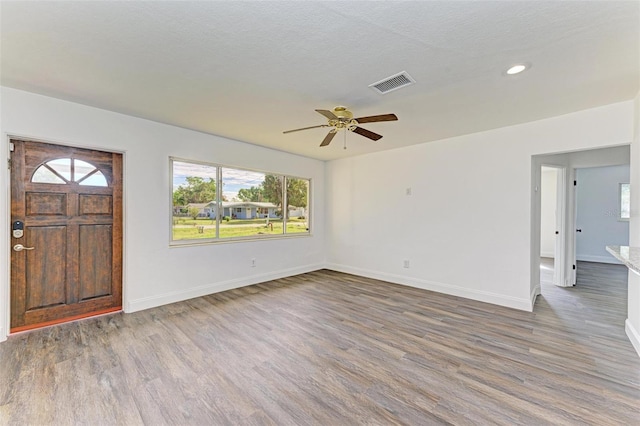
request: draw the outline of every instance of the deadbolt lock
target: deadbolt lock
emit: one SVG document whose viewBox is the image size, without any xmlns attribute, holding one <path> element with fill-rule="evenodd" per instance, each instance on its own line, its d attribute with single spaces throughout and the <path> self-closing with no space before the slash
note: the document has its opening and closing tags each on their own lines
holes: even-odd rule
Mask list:
<svg viewBox="0 0 640 426">
<path fill-rule="evenodd" d="M 24 234 L 24 223 L 21 221 L 14 221 L 12 225 L 12 236 L 17 239 L 18 238 L 22 238 Z"/>
</svg>

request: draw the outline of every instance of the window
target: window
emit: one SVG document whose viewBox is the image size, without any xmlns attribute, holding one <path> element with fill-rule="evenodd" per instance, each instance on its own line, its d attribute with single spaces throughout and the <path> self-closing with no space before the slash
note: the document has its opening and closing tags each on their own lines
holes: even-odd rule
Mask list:
<svg viewBox="0 0 640 426">
<path fill-rule="evenodd" d="M 619 200 L 620 212 L 619 219 L 624 220 L 629 220 L 631 216 L 630 186 L 630 183 L 619 183 Z"/>
<path fill-rule="evenodd" d="M 217 237 L 216 203 L 217 191 L 217 167 L 209 165 L 190 162 L 172 161 L 172 241 L 180 240 L 209 239 Z"/>
<path fill-rule="evenodd" d="M 287 192 L 286 197 L 288 206 L 287 211 L 287 233 L 301 233 L 308 232 L 309 230 L 307 219 L 307 207 L 309 203 L 309 180 L 296 178 L 288 178 L 286 184 Z"/>
<path fill-rule="evenodd" d="M 170 159 L 172 175 L 172 242 L 179 244 L 196 240 L 200 242 L 212 242 L 225 240 L 267 238 L 310 234 L 309 220 L 310 186 L 310 179 L 282 175 L 176 159 Z"/>
<path fill-rule="evenodd" d="M 108 187 L 108 183 L 106 178 L 103 173 L 90 163 L 81 160 L 70 158 L 61 158 L 46 162 L 37 168 L 31 178 L 31 182 L 36 183 L 61 184 L 68 184 L 72 182 L 76 183 L 82 186 L 91 186 Z"/>
</svg>

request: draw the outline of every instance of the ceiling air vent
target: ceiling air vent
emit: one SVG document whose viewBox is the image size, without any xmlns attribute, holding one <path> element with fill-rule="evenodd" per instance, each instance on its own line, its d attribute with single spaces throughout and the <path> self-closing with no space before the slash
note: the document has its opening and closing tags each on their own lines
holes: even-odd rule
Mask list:
<svg viewBox="0 0 640 426">
<path fill-rule="evenodd" d="M 399 73 L 369 85 L 374 90 L 381 94 L 385 94 L 390 92 L 415 83 L 415 81 L 405 70 Z"/>
</svg>

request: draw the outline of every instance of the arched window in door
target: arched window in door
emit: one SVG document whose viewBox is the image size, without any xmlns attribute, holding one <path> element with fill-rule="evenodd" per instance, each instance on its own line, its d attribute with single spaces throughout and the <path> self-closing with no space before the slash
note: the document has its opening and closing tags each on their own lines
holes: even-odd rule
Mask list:
<svg viewBox="0 0 640 426">
<path fill-rule="evenodd" d="M 90 186 L 109 187 L 106 177 L 98 168 L 91 164 L 82 160 L 71 158 L 60 158 L 54 160 L 48 161 L 38 167 L 31 178 L 31 182 L 36 183 L 61 184 L 66 184 L 74 182 L 82 186 Z"/>
</svg>

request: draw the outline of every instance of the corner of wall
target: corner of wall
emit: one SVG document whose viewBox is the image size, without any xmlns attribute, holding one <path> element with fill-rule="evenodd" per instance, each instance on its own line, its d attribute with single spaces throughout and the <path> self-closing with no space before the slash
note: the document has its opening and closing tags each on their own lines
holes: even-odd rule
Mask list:
<svg viewBox="0 0 640 426">
<path fill-rule="evenodd" d="M 631 322 L 630 322 L 628 318 L 625 322 L 625 331 L 634 348 L 640 357 L 640 333 L 636 330 Z"/>
<path fill-rule="evenodd" d="M 628 303 L 627 318 L 625 322 L 625 330 L 628 337 L 640 357 L 640 277 L 629 270 L 628 287 Z M 632 191 L 637 191 L 640 186 L 640 93 L 639 91 L 634 100 L 634 138 L 631 146 L 630 177 Z M 631 217 L 629 224 L 629 246 L 640 246 L 640 204 L 639 197 L 632 196 Z"/>
<path fill-rule="evenodd" d="M 450 284 L 437 282 L 413 277 L 409 277 L 339 264 L 335 263 L 328 263 L 325 268 L 335 271 L 379 280 L 406 286 L 434 292 L 468 299 L 524 311 L 532 312 L 535 298 L 540 292 L 539 286 L 532 294 L 531 299 L 513 297 L 491 292 L 466 288 Z"/>
<path fill-rule="evenodd" d="M 537 297 L 541 294 L 541 288 L 540 284 L 537 284 L 532 290 L 530 296 L 530 307 L 529 312 L 533 312 L 533 311 Z"/>
<path fill-rule="evenodd" d="M 8 336 L 10 324 L 9 299 L 10 267 L 10 252 L 8 248 L 10 240 L 8 226 L 4 226 L 0 228 L 0 240 L 7 243 L 0 245 L 0 265 L 5 265 L 1 268 L 0 279 L 0 342 L 5 341 Z M 9 183 L 9 170 L 5 168 L 0 175 L 0 212 L 0 221 L 7 224 L 10 222 Z M 9 136 L 4 128 L 2 128 L 2 118 L 0 117 L 0 156 L 0 164 L 7 164 L 9 152 Z"/>
</svg>

